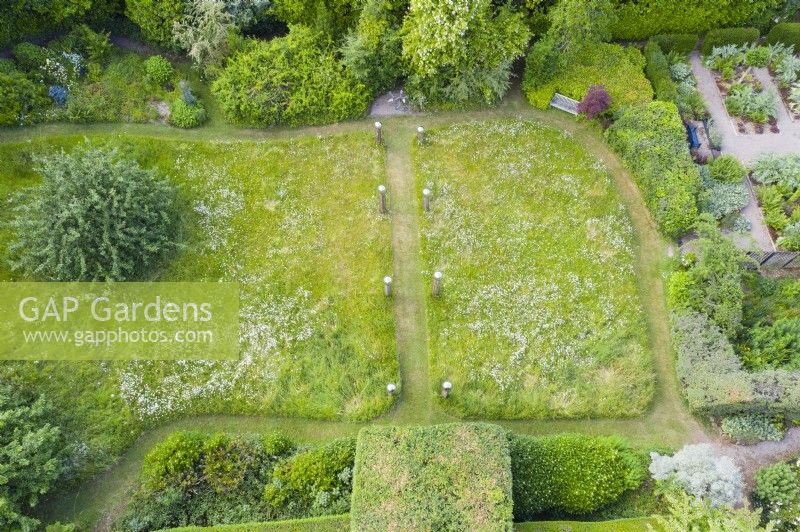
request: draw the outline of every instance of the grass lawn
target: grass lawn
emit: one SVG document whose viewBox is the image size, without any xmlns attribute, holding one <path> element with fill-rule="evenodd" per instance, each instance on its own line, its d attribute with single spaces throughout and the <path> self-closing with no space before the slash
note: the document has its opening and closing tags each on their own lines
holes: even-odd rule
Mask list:
<svg viewBox="0 0 800 532">
<path fill-rule="evenodd" d="M 97 432 L 99 447 L 119 452 L 137 436 L 141 426 L 170 417 L 207 413 L 236 413 L 308 417 L 322 419 L 367 420 L 387 410 L 392 402 L 384 386 L 398 380 L 391 301 L 383 297 L 381 280 L 392 268 L 389 220 L 377 213 L 376 186 L 386 180 L 383 150 L 375 147 L 368 133 L 261 142 L 187 142 L 106 135 L 91 138 L 93 144 L 108 143 L 147 167 L 153 167 L 180 187 L 188 247 L 157 278 L 166 281 L 240 281 L 242 354 L 239 361 L 194 362 L 64 363 L 3 363 L 0 374 L 43 389 L 65 413 L 93 412 L 99 423 L 85 429 Z M 38 180 L 32 170 L 32 155 L 83 142 L 83 137 L 60 137 L 0 146 L 0 192 L 5 196 Z M 1 281 L 18 280 L 5 264 L 0 269 Z M 0 232 L 0 246 L 5 249 L 11 234 Z"/>
<path fill-rule="evenodd" d="M 442 295 L 427 302 L 432 391 L 436 392 L 446 379 L 455 385 L 447 405 L 460 416 L 489 418 L 557 418 L 638 416 L 645 412 L 654 394 L 654 375 L 636 279 L 634 234 L 630 220 L 607 169 L 568 135 L 537 123 L 507 120 L 472 123 L 430 131 L 425 145 L 416 149 L 414 162 L 419 193 L 425 186 L 433 191 L 432 208 L 421 223 L 424 277 L 429 284 L 433 271 L 444 272 Z"/>
</svg>

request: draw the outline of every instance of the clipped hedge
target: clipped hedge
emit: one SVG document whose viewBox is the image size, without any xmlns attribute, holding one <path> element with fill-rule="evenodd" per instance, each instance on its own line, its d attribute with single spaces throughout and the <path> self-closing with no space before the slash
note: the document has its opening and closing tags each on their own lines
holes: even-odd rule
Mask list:
<svg viewBox="0 0 800 532">
<path fill-rule="evenodd" d="M 644 49 L 644 53 L 646 61 L 645 74 L 653 86 L 656 99 L 669 102 L 675 102 L 677 99 L 677 87 L 675 83 L 672 79 L 669 67 L 669 63 L 664 53 L 658 44 L 652 40 L 647 43 Z"/>
<path fill-rule="evenodd" d="M 705 36 L 701 49 L 702 54 L 706 55 L 710 54 L 713 48 L 726 45 L 747 45 L 756 43 L 759 39 L 760 35 L 760 31 L 756 28 L 751 28 L 745 27 L 743 28 L 722 28 L 709 31 Z"/>
<path fill-rule="evenodd" d="M 666 55 L 672 52 L 687 55 L 692 52 L 695 48 L 699 39 L 699 35 L 694 33 L 680 34 L 675 33 L 671 34 L 663 34 L 655 35 L 649 40 L 657 44 Z"/>
<path fill-rule="evenodd" d="M 782 43 L 788 45 L 793 45 L 796 52 L 800 52 L 800 23 L 783 22 L 774 26 L 766 36 L 766 44 L 773 44 Z"/>
<path fill-rule="evenodd" d="M 357 444 L 351 512 L 352 530 L 510 530 L 512 525 L 512 493 L 511 462 L 508 439 L 504 430 L 498 426 L 481 423 L 458 423 L 423 427 L 366 427 L 360 432 Z"/>
<path fill-rule="evenodd" d="M 729 340 L 708 317 L 701 313 L 690 312 L 672 317 L 673 339 L 677 356 L 677 374 L 690 409 L 700 415 L 721 417 L 744 413 L 753 413 L 771 415 L 784 415 L 792 419 L 800 416 L 800 371 L 769 370 L 752 373 L 744 369 Z"/>
<path fill-rule="evenodd" d="M 768 24 L 785 2 L 781 0 L 677 0 L 670 1 L 657 0 L 612 0 L 617 17 L 611 28 L 614 40 L 643 40 L 653 35 L 665 33 L 700 33 L 720 27 L 750 25 L 763 26 Z"/>
<path fill-rule="evenodd" d="M 629 107 L 605 133 L 611 147 L 621 155 L 627 166 L 631 170 L 660 229 L 667 237 L 676 238 L 687 233 L 694 227 L 698 214 L 698 195 L 701 185 L 699 172 L 693 162 L 689 152 L 686 131 L 674 103 L 656 101 L 643 106 Z"/>
<path fill-rule="evenodd" d="M 514 516 L 516 521 L 532 519 L 543 514 L 565 514 L 578 515 L 591 513 L 615 501 L 627 490 L 638 488 L 645 475 L 644 466 L 639 457 L 613 438 L 588 436 L 580 434 L 561 434 L 552 436 L 539 437 L 522 435 L 509 435 L 513 482 Z"/>
<path fill-rule="evenodd" d="M 217 525 L 210 527 L 199 527 L 193 526 L 165 529 L 158 532 L 200 532 L 210 530 L 224 532 L 342 532 L 350 530 L 350 519 L 349 514 L 344 515 L 326 516 L 289 520 L 284 520 L 269 522 L 259 522 L 225 525 Z"/>
</svg>

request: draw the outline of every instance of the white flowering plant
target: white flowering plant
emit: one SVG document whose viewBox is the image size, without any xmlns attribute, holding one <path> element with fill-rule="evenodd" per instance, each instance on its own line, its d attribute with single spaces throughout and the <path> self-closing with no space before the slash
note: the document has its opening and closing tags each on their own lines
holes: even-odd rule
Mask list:
<svg viewBox="0 0 800 532">
<path fill-rule="evenodd" d="M 632 224 L 607 169 L 566 134 L 529 121 L 489 121 L 454 126 L 429 133 L 424 146 L 418 147 L 415 160 L 418 187 L 431 189 L 434 198 L 422 224 L 422 243 L 427 279 L 436 271 L 443 271 L 441 295 L 428 303 L 428 318 L 431 372 L 434 387 L 450 380 L 454 389 L 447 402 L 462 415 L 501 418 L 568 418 L 594 416 L 613 417 L 640 415 L 647 407 L 653 395 L 654 377 L 635 274 L 636 256 Z"/>
</svg>

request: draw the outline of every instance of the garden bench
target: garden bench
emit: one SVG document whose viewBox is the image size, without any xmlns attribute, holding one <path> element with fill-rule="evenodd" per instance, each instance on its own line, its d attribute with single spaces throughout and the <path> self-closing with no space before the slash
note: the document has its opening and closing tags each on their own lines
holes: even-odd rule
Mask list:
<svg viewBox="0 0 800 532">
<path fill-rule="evenodd" d="M 553 97 L 550 102 L 550 106 L 555 108 L 569 113 L 574 115 L 578 115 L 578 101 L 560 94 L 556 93 Z"/>
</svg>

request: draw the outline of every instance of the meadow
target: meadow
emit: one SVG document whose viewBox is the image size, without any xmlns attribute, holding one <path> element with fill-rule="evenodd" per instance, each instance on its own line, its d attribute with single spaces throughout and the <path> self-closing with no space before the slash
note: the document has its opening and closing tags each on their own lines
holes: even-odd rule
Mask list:
<svg viewBox="0 0 800 532">
<path fill-rule="evenodd" d="M 0 146 L 0 190 L 9 206 L 18 190 L 36 183 L 35 156 L 85 142 L 116 147 L 121 156 L 136 159 L 143 167 L 155 169 L 179 188 L 185 247 L 153 280 L 165 281 L 235 281 L 241 285 L 241 359 L 234 361 L 136 361 L 121 363 L 0 363 L 0 375 L 42 391 L 57 400 L 77 434 L 95 434 L 86 438 L 105 456 L 87 469 L 101 468 L 135 439 L 141 427 L 178 416 L 209 413 L 235 413 L 349 420 L 367 420 L 387 410 L 393 402 L 384 389 L 389 382 L 399 382 L 391 301 L 383 296 L 381 279 L 392 271 L 389 219 L 379 214 L 375 188 L 386 180 L 383 149 L 375 146 L 369 135 L 348 135 L 256 142 L 188 142 L 125 136 L 98 135 L 91 138 L 64 136 Z M 4 263 L 0 271 L 1 281 L 23 280 Z M 5 250 L 12 235 L 6 227 L 0 235 L 0 246 Z"/>
<path fill-rule="evenodd" d="M 644 318 L 636 282 L 635 237 L 628 214 L 606 168 L 565 133 L 534 122 L 506 120 L 455 125 L 428 133 L 425 143 L 416 146 L 414 162 L 419 193 L 426 187 L 432 191 L 431 209 L 421 223 L 424 276 L 429 285 L 434 270 L 443 272 L 442 293 L 428 300 L 428 327 L 432 392 L 437 393 L 445 380 L 453 383 L 453 392 L 444 404 L 459 416 L 488 418 L 530 418 L 625 417 L 641 415 L 648 408 L 654 392 L 654 377 Z"/>
</svg>

